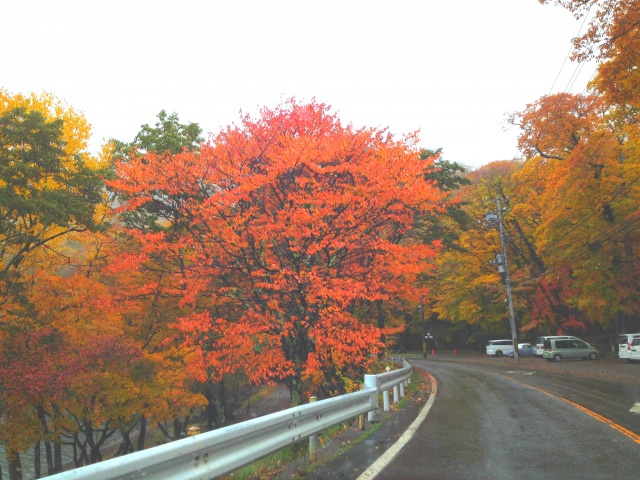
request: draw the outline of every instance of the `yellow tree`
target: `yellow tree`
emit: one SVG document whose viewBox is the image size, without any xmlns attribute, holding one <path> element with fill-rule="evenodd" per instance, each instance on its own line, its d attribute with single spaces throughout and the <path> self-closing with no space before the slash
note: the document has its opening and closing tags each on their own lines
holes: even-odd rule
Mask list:
<svg viewBox="0 0 640 480">
<path fill-rule="evenodd" d="M 205 380 L 199 370 L 190 367 L 198 363 L 193 348 L 180 347 L 180 341 L 176 341 L 175 320 L 188 314 L 189 309 L 181 305 L 178 294 L 181 290 L 175 275 L 175 265 L 168 259 L 156 258 L 157 262 L 147 262 L 142 269 L 137 263 L 145 254 L 145 246 L 133 238 L 122 238 L 121 232 L 115 232 L 114 239 L 107 246 L 100 276 L 100 281 L 110 286 L 124 321 L 125 337 L 139 348 L 147 362 L 149 370 L 137 387 L 141 403 L 136 415 L 130 416 L 131 424 L 120 427 L 126 442 L 122 446 L 124 452 L 143 449 L 148 422 L 157 424 L 169 440 L 174 440 L 183 435 L 189 418 L 194 410 L 206 407 L 201 385 Z M 128 442 L 128 432 L 138 428 L 137 447 Z"/>
<path fill-rule="evenodd" d="M 608 104 L 628 107 L 637 110 L 640 106 L 640 73 L 637 68 L 640 63 L 640 2 L 636 0 L 596 0 L 592 1 L 576 0 L 539 0 L 541 4 L 553 3 L 561 6 L 572 12 L 577 19 L 589 15 L 590 19 L 589 27 L 585 33 L 573 40 L 574 48 L 572 59 L 576 61 L 597 60 L 599 64 L 595 85 L 604 96 Z"/>
<path fill-rule="evenodd" d="M 50 95 L 34 96 L 11 95 L 0 89 L 0 282 L 4 287 L 0 290 L 0 302 L 6 301 L 8 293 L 19 286 L 21 271 L 30 269 L 37 261 L 33 256 L 71 233 L 98 228 L 101 222 L 99 206 L 103 203 L 103 180 L 99 162 L 85 151 L 89 134 L 89 126 L 82 116 Z"/>
<path fill-rule="evenodd" d="M 468 341 L 481 343 L 485 334 L 498 335 L 507 335 L 509 331 L 509 318 L 505 295 L 505 287 L 496 262 L 496 257 L 502 250 L 501 240 L 496 223 L 490 220 L 495 217 L 497 206 L 496 199 L 500 198 L 504 203 L 515 191 L 514 175 L 522 168 L 522 161 L 497 161 L 468 174 L 471 184 L 461 189 L 460 196 L 465 213 L 474 220 L 458 234 L 459 239 L 454 248 L 450 248 L 439 258 L 436 272 L 434 276 L 437 287 L 432 287 L 436 300 L 434 307 L 440 318 L 461 325 L 458 329 L 466 333 Z M 511 261 L 513 278 L 517 279 L 525 271 L 529 261 L 524 253 L 521 236 L 510 212 L 514 207 L 514 201 L 509 201 L 509 211 L 503 212 L 507 229 L 506 239 Z M 515 296 L 517 318 L 522 321 L 521 314 L 525 312 L 523 296 Z"/>
<path fill-rule="evenodd" d="M 25 277 L 43 269 L 49 255 L 62 258 L 61 250 L 73 233 L 99 228 L 102 221 L 103 183 L 100 163 L 86 152 L 90 127 L 82 116 L 50 95 L 34 96 L 12 95 L 0 89 L 0 306 L 0 337 L 6 345 L 19 345 L 23 338 L 32 333 L 29 329 L 31 310 L 27 297 L 29 285 L 25 281 Z M 15 476 L 19 470 L 19 457 L 11 445 L 8 449 L 10 464 L 10 475 Z M 0 390 L 5 391 L 8 384 L 15 380 L 11 369 L 4 369 L 6 375 L 0 376 Z"/>
<path fill-rule="evenodd" d="M 145 317 L 147 304 L 124 292 L 133 286 L 121 276 L 113 277 L 105 267 L 113 248 L 123 247 L 109 236 L 86 232 L 74 235 L 66 248 L 58 247 L 59 255 L 43 258 L 40 270 L 30 272 L 23 295 L 26 301 L 13 305 L 11 325 L 7 325 L 0 337 L 0 377 L 3 387 L 0 391 L 0 402 L 6 409 L 7 422 L 0 433 L 0 438 L 12 452 L 23 451 L 33 445 L 36 451 L 34 469 L 37 475 L 41 473 L 40 452 L 42 446 L 49 475 L 62 470 L 61 448 L 63 444 L 73 445 L 75 466 L 102 460 L 104 443 L 118 432 L 122 435 L 119 454 L 144 448 L 144 427 L 140 421 L 162 422 L 175 416 L 176 412 L 187 411 L 205 404 L 202 397 L 189 391 L 190 375 L 185 369 L 185 352 L 174 348 L 156 349 L 161 340 L 154 340 L 150 328 L 140 331 L 141 322 L 135 319 Z M 133 444 L 130 434 L 138 426 L 138 446 Z M 68 262 L 57 261 L 62 254 Z"/>
<path fill-rule="evenodd" d="M 542 98 L 511 118 L 523 128 L 518 142 L 522 150 L 531 155 L 528 178 L 544 177 L 544 187 L 535 198 L 539 214 L 539 223 L 534 231 L 536 248 L 548 269 L 542 276 L 549 290 L 557 292 L 560 284 L 565 293 L 565 321 L 595 323 L 607 328 L 614 323 L 617 329 L 624 329 L 624 323 L 636 315 L 637 295 L 635 232 L 638 199 L 638 167 L 636 127 L 625 119 L 628 109 L 608 104 L 605 96 L 561 94 Z"/>
</svg>

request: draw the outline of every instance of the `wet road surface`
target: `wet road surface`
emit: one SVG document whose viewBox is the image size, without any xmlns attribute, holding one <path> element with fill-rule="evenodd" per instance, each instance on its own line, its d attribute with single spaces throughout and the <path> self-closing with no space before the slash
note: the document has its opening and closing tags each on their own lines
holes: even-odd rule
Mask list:
<svg viewBox="0 0 640 480">
<path fill-rule="evenodd" d="M 412 439 L 389 464 L 374 478 L 381 479 L 560 479 L 640 478 L 640 437 L 633 435 L 640 433 L 639 416 L 628 412 L 631 404 L 640 400 L 640 385 L 599 379 L 574 377 L 563 372 L 527 370 L 520 370 L 505 362 L 491 366 L 432 360 L 412 360 L 414 366 L 424 366 L 438 381 L 438 393 L 430 412 Z M 614 425 L 626 423 L 618 430 L 590 413 L 613 417 Z M 573 401 L 589 410 L 582 411 Z M 564 368 L 572 369 L 568 361 Z"/>
</svg>

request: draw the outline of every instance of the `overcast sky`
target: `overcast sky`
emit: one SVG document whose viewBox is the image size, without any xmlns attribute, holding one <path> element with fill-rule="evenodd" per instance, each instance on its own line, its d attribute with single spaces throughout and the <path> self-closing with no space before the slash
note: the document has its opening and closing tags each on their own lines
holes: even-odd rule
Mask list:
<svg viewBox="0 0 640 480">
<path fill-rule="evenodd" d="M 585 67 L 573 83 L 579 66 L 564 61 L 582 24 L 561 8 L 540 5 L 537 0 L 9 0 L 0 0 L 0 86 L 13 94 L 50 92 L 81 112 L 93 126 L 92 151 L 110 137 L 130 142 L 144 123 L 154 124 L 158 111 L 177 112 L 182 123 L 197 122 L 207 135 L 239 120 L 239 110 L 252 113 L 262 106 L 272 107 L 293 96 L 302 101 L 314 98 L 330 105 L 344 123 L 372 127 L 387 127 L 396 135 L 420 129 L 421 147 L 444 149 L 444 158 L 476 168 L 491 161 L 518 157 L 515 128 L 505 130 L 505 113 L 519 110 L 552 90 L 582 92 L 594 69 Z"/>
</svg>

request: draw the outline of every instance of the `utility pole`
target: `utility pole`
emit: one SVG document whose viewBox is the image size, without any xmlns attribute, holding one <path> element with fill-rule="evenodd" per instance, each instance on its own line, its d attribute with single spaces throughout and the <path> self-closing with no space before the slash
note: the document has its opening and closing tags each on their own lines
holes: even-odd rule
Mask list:
<svg viewBox="0 0 640 480">
<path fill-rule="evenodd" d="M 496 198 L 497 206 L 497 212 L 502 250 L 502 259 L 504 263 L 505 283 L 508 306 L 509 310 L 512 339 L 514 350 L 514 359 L 515 363 L 519 363 L 519 355 L 517 339 L 517 333 L 514 310 L 513 305 L 511 291 L 510 279 L 508 266 L 507 255 L 502 218 L 502 210 L 499 196 Z"/>
<path fill-rule="evenodd" d="M 423 358 L 427 358 L 427 345 L 425 331 L 425 318 L 424 305 L 422 302 L 419 306 L 420 314 L 421 314 L 422 336 L 422 340 Z"/>
</svg>

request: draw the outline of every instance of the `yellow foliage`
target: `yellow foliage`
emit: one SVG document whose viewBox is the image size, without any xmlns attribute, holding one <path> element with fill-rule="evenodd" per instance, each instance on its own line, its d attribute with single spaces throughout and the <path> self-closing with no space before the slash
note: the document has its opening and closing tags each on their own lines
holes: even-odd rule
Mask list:
<svg viewBox="0 0 640 480">
<path fill-rule="evenodd" d="M 80 155 L 89 168 L 101 168 L 108 157 L 105 150 L 97 159 L 86 151 L 91 133 L 91 126 L 82 113 L 75 110 L 63 101 L 51 94 L 45 92 L 39 95 L 32 93 L 28 95 L 20 94 L 10 94 L 6 89 L 0 89 L 0 115 L 15 108 L 23 107 L 28 110 L 40 112 L 48 122 L 58 119 L 64 121 L 62 130 L 68 164 L 64 167 L 73 169 L 73 156 Z"/>
</svg>

